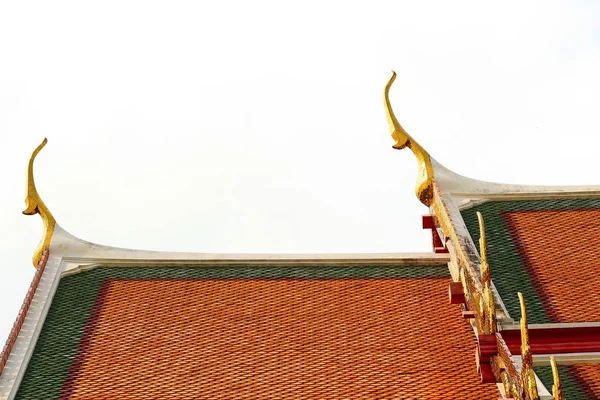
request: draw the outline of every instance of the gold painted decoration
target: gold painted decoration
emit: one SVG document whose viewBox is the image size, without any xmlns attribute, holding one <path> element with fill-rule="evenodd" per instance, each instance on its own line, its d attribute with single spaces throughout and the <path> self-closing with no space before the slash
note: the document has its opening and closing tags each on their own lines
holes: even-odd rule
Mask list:
<svg viewBox="0 0 600 400">
<path fill-rule="evenodd" d="M 505 393 L 508 398 L 514 397 L 514 386 L 510 380 L 509 377 L 508 373 L 505 371 L 499 372 L 500 380 L 504 388 Z"/>
<path fill-rule="evenodd" d="M 562 386 L 558 369 L 557 363 L 554 357 L 550 357 L 550 361 L 553 375 L 553 379 L 554 383 L 552 388 L 553 400 L 564 400 L 564 398 L 562 390 Z"/>
<path fill-rule="evenodd" d="M 44 233 L 40 242 L 33 256 L 33 265 L 37 268 L 42 255 L 43 251 L 49 247 L 55 227 L 56 222 L 53 216 L 38 194 L 35 184 L 33 171 L 34 161 L 37 155 L 46 144 L 48 139 L 44 138 L 42 142 L 33 152 L 28 165 L 27 183 L 26 208 L 22 213 L 26 215 L 33 215 L 38 214 L 41 216 L 44 226 Z"/>
<path fill-rule="evenodd" d="M 464 267 L 460 267 L 459 277 L 463 288 L 463 292 L 465 296 L 465 299 L 467 304 L 471 304 L 472 303 L 471 292 L 468 283 L 466 275 L 465 268 Z"/>
<path fill-rule="evenodd" d="M 480 248 L 481 265 L 480 269 L 482 282 L 483 284 L 487 283 L 491 285 L 491 273 L 487 257 L 487 246 L 484 220 L 482 214 L 478 210 L 477 215 L 479 224 L 480 234 L 479 242 Z"/>
<path fill-rule="evenodd" d="M 432 182 L 433 192 L 433 197 L 431 206 L 445 235 L 450 239 L 456 252 L 460 270 L 459 274 L 464 291 L 467 309 L 475 312 L 475 323 L 479 332 L 483 334 L 492 332 L 486 332 L 483 316 L 485 312 L 485 306 L 483 303 L 483 287 L 481 283 L 480 274 L 474 267 L 474 261 L 465 249 L 465 243 L 459 239 L 452 220 L 439 188 L 434 181 Z"/>
<path fill-rule="evenodd" d="M 453 244 L 460 267 L 466 269 L 466 275 L 469 279 L 468 283 L 471 290 L 482 291 L 483 288 L 477 273 L 473 266 L 474 262 L 465 247 L 465 243 L 460 239 L 455 229 L 453 221 L 451 217 L 442 193 L 436 183 L 432 181 L 433 193 L 433 197 L 431 206 L 435 215 L 444 234 Z M 475 285 L 471 289 L 471 284 Z"/>
<path fill-rule="evenodd" d="M 521 388 L 521 377 L 513 361 L 512 356 L 506 343 L 500 335 L 497 335 L 498 353 L 497 357 L 502 368 L 503 372 L 500 376 L 500 380 L 502 381 L 506 394 L 507 398 L 511 398 L 517 400 L 523 400 L 523 391 Z"/>
<path fill-rule="evenodd" d="M 494 300 L 493 293 L 488 283 L 485 283 L 484 290 L 482 298 L 482 302 L 484 311 L 483 318 L 483 332 L 486 334 L 491 334 L 497 332 L 496 325 L 496 313 Z"/>
<path fill-rule="evenodd" d="M 483 292 L 481 298 L 481 303 L 483 322 L 483 329 L 484 333 L 496 333 L 496 314 L 493 293 L 491 289 L 491 273 L 487 257 L 487 248 L 485 230 L 485 226 L 482 214 L 477 211 L 478 222 L 479 220 L 480 236 L 479 240 L 481 261 L 480 271 L 483 288 Z"/>
<path fill-rule="evenodd" d="M 525 390 L 527 394 L 527 398 L 531 400 L 538 400 L 539 396 L 537 390 L 537 385 L 533 368 L 533 359 L 530 347 L 528 335 L 528 325 L 527 312 L 524 298 L 521 292 L 518 293 L 521 311 L 521 319 L 520 323 L 521 335 L 521 352 L 522 362 L 521 379 Z"/>
<path fill-rule="evenodd" d="M 396 77 L 396 73 L 392 71 L 392 76 L 385 87 L 384 94 L 384 105 L 392 138 L 395 140 L 394 149 L 402 149 L 406 147 L 412 150 L 417 160 L 418 166 L 418 175 L 416 189 L 417 196 L 421 202 L 427 206 L 430 206 L 433 198 L 433 169 L 430 156 L 404 129 L 398 121 L 393 111 L 389 97 L 389 91 Z"/>
</svg>

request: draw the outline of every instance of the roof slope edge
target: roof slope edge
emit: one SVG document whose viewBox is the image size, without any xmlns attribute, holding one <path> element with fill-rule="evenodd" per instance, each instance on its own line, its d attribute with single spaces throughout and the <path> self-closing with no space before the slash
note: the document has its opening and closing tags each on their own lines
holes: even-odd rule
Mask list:
<svg viewBox="0 0 600 400">
<path fill-rule="evenodd" d="M 431 159 L 436 183 L 441 190 L 454 196 L 485 195 L 522 194 L 542 194 L 546 193 L 550 194 L 583 193 L 593 193 L 600 194 L 600 185 L 577 185 L 573 186 L 547 185 L 533 185 L 511 184 L 491 182 L 474 179 L 456 173 L 445 167 L 435 160 Z"/>
<path fill-rule="evenodd" d="M 171 263 L 175 262 L 179 264 L 183 262 L 198 263 L 203 261 L 221 264 L 251 263 L 276 264 L 342 264 L 346 265 L 359 263 L 366 264 L 388 264 L 393 263 L 399 265 L 442 265 L 448 262 L 449 258 L 447 254 L 425 253 L 336 253 L 292 254 L 260 253 L 210 253 L 155 251 L 121 248 L 101 245 L 82 240 L 72 235 L 57 225 L 54 234 L 50 248 L 52 257 L 60 257 L 72 260 L 106 262 L 112 260 L 120 262 L 132 263 L 147 262 Z"/>
</svg>

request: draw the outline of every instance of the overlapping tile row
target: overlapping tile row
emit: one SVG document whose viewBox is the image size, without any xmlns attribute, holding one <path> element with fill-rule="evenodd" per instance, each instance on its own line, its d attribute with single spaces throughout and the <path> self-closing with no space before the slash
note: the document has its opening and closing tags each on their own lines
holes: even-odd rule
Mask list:
<svg viewBox="0 0 600 400">
<path fill-rule="evenodd" d="M 49 250 L 47 249 L 43 251 L 35 273 L 23 303 L 20 309 L 15 322 L 9 334 L 7 341 L 0 354 L 0 375 L 1 375 L 6 365 L 9 356 L 13 348 L 25 319 L 35 293 L 45 269 L 49 255 Z"/>
<path fill-rule="evenodd" d="M 560 372 L 564 394 L 566 399 L 571 400 L 583 400 L 596 399 L 600 398 L 600 365 L 576 364 L 571 365 L 562 365 L 558 367 Z M 549 367 L 541 366 L 534 368 L 536 372 L 544 384 L 548 385 L 552 380 L 552 372 Z"/>
<path fill-rule="evenodd" d="M 472 237 L 477 240 L 479 236 L 476 212 L 484 214 L 488 230 L 487 239 L 489 251 L 489 261 L 493 268 L 493 280 L 510 314 L 518 315 L 519 309 L 516 292 L 522 291 L 526 300 L 531 323 L 574 322 L 587 322 L 600 321 L 600 293 L 596 288 L 595 269 L 590 267 L 600 263 L 600 199 L 561 199 L 557 200 L 515 201 L 498 201 L 485 203 L 463 211 L 462 215 Z"/>
<path fill-rule="evenodd" d="M 598 271 L 593 266 L 600 264 L 600 209 L 581 209 L 579 210 L 557 210 L 505 212 L 503 216 L 510 230 L 511 235 L 532 278 L 533 284 L 541 300 L 549 319 L 553 322 L 591 322 L 600 321 L 600 292 L 597 281 Z"/>
<path fill-rule="evenodd" d="M 313 398 L 331 399 L 352 398 L 482 398 L 497 399 L 497 386 L 479 383 L 475 369 L 470 362 L 476 344 L 471 330 L 454 305 L 447 304 L 446 290 L 449 279 L 446 267 L 389 267 L 161 267 L 101 268 L 63 278 L 16 399 L 137 399 L 163 397 L 172 399 Z"/>
</svg>

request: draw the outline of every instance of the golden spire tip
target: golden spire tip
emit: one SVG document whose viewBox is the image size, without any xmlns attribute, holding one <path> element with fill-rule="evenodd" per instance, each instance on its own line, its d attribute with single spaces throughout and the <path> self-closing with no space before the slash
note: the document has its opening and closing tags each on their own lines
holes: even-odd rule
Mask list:
<svg viewBox="0 0 600 400">
<path fill-rule="evenodd" d="M 33 152 L 29 161 L 27 177 L 27 192 L 25 201 L 26 205 L 26 209 L 22 213 L 26 215 L 31 215 L 40 214 L 41 217 L 44 224 L 44 233 L 41 241 L 33 257 L 33 265 L 37 268 L 42 257 L 42 252 L 49 247 L 54 230 L 55 224 L 55 220 L 49 210 L 40 197 L 35 185 L 33 168 L 35 159 L 38 154 L 48 141 L 45 137 Z"/>
<path fill-rule="evenodd" d="M 392 107 L 389 97 L 389 91 L 396 77 L 396 72 L 392 70 L 392 75 L 386 85 L 384 91 L 384 106 L 391 135 L 394 141 L 393 149 L 402 149 L 406 147 L 410 148 L 417 160 L 419 172 L 418 173 L 416 193 L 422 203 L 428 206 L 431 204 L 433 193 L 433 169 L 430 157 L 426 150 L 417 143 L 404 129 L 398 121 Z"/>
</svg>

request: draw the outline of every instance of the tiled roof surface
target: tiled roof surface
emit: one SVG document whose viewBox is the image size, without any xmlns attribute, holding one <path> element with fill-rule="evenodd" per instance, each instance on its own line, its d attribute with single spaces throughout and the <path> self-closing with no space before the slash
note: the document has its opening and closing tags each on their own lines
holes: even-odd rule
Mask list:
<svg viewBox="0 0 600 400">
<path fill-rule="evenodd" d="M 461 319 L 458 308 L 447 303 L 447 268 L 418 266 L 414 267 L 196 267 L 102 267 L 62 279 L 16 399 L 138 399 L 162 397 L 172 399 L 377 399 L 498 398 L 497 386 L 480 384 L 473 360 L 475 341 L 469 325 Z"/>
<path fill-rule="evenodd" d="M 565 399 L 572 400 L 594 400 L 600 398 L 600 365 L 593 365 L 577 364 L 575 365 L 559 366 L 559 371 Z M 535 367 L 534 369 L 548 390 L 552 390 L 553 381 L 552 372 L 549 366 L 543 367 Z"/>
<path fill-rule="evenodd" d="M 519 201 L 499 201 L 484 203 L 461 212 L 475 244 L 480 239 L 476 212 L 480 211 L 485 218 L 488 254 L 493 280 L 511 316 L 516 319 L 520 315 L 517 292 L 523 292 L 527 304 L 530 323 L 569 322 L 579 322 L 600 321 L 600 293 L 597 289 L 600 279 L 595 271 L 600 263 L 600 199 L 560 199 L 554 200 Z"/>
<path fill-rule="evenodd" d="M 553 322 L 573 322 L 600 321 L 600 278 L 597 267 L 600 263 L 600 208 L 589 210 L 533 211 L 506 213 L 504 218 L 512 229 L 513 240 L 517 243 L 521 254 L 534 277 L 534 283 L 549 316 Z"/>
</svg>

